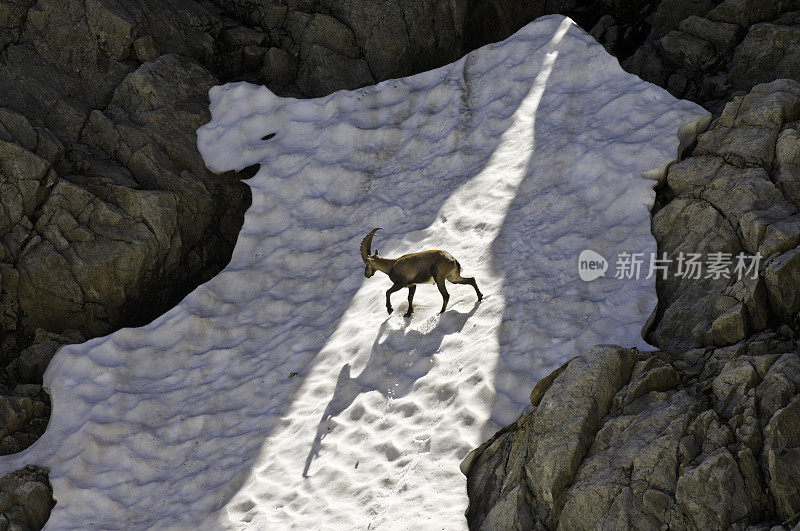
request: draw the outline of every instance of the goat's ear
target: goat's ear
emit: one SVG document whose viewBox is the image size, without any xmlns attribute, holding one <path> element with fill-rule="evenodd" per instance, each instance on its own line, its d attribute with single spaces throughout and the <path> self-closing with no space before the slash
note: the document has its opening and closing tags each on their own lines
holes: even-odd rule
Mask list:
<svg viewBox="0 0 800 531">
<path fill-rule="evenodd" d="M 379 252 L 376 248 L 373 255 L 373 257 L 377 257 Z"/>
</svg>

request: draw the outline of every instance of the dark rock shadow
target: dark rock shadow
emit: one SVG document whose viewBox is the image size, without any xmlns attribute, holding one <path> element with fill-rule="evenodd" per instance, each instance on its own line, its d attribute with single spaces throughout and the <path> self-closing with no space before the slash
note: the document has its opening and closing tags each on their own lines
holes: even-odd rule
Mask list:
<svg viewBox="0 0 800 531">
<path fill-rule="evenodd" d="M 308 471 L 315 456 L 319 455 L 323 439 L 331 430 L 330 420 L 346 410 L 360 394 L 374 391 L 378 391 L 387 398 L 400 398 L 409 393 L 417 380 L 425 376 L 433 368 L 433 363 L 426 362 L 438 351 L 445 337 L 462 330 L 466 323 L 476 312 L 480 302 L 476 301 L 470 311 L 464 312 L 449 310 L 439 316 L 439 320 L 434 329 L 427 333 L 405 327 L 387 332 L 388 318 L 381 324 L 371 349 L 367 364 L 357 376 L 351 378 L 351 368 L 349 363 L 344 365 L 340 371 L 332 397 L 323 413 L 303 471 L 303 477 L 308 477 Z"/>
</svg>

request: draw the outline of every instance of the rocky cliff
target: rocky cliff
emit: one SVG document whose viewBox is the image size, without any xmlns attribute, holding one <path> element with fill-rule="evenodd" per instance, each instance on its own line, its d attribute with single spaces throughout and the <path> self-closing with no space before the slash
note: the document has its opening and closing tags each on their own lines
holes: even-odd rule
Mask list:
<svg viewBox="0 0 800 531">
<path fill-rule="evenodd" d="M 659 529 L 741 529 L 751 526 L 764 529 L 783 523 L 788 529 L 796 524 L 800 507 L 798 452 L 800 445 L 800 362 L 795 334 L 785 328 L 778 332 L 763 332 L 729 347 L 693 349 L 681 352 L 644 352 L 613 346 L 599 346 L 570 361 L 552 381 L 542 380 L 531 395 L 535 409 L 476 450 L 468 470 L 469 524 L 474 529 Z"/>
</svg>

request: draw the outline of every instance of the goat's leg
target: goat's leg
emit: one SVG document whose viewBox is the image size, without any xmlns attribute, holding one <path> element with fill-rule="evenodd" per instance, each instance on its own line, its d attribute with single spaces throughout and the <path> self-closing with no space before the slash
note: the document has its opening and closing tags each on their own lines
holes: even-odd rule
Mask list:
<svg viewBox="0 0 800 531">
<path fill-rule="evenodd" d="M 412 315 L 413 309 L 412 303 L 416 288 L 416 285 L 412 285 L 408 287 L 408 307 L 407 311 L 404 315 L 404 317 L 409 317 Z"/>
<path fill-rule="evenodd" d="M 479 301 L 482 300 L 482 294 L 479 289 L 475 280 L 474 277 L 460 277 L 460 276 L 456 279 L 450 281 L 457 284 L 465 284 L 472 285 L 476 292 Z"/>
<path fill-rule="evenodd" d="M 406 287 L 401 284 L 395 283 L 386 291 L 386 307 L 389 314 L 391 314 L 393 310 L 390 300 L 390 295 L 395 292 L 398 291 L 404 287 Z"/>
<path fill-rule="evenodd" d="M 446 289 L 445 282 L 445 276 L 435 277 L 435 281 L 440 292 L 443 298 L 443 304 L 442 309 L 440 313 L 444 313 L 446 309 L 448 302 L 449 298 L 449 294 Z"/>
</svg>

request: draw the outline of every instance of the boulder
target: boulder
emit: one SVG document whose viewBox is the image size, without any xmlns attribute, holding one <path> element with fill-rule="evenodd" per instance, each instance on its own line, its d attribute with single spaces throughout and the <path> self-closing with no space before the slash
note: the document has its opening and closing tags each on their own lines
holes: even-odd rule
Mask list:
<svg viewBox="0 0 800 531">
<path fill-rule="evenodd" d="M 262 66 L 260 74 L 265 80 L 271 83 L 288 84 L 295 80 L 297 72 L 296 60 L 292 54 L 278 48 L 272 47 L 266 51 L 262 60 Z"/>
<path fill-rule="evenodd" d="M 707 17 L 711 20 L 719 21 L 733 24 L 737 24 L 746 28 L 756 23 L 774 19 L 791 8 L 793 4 L 791 1 L 781 0 L 770 1 L 758 0 L 724 0 L 708 12 Z"/>
<path fill-rule="evenodd" d="M 4 239 L 7 263 L 13 264 L 13 298 L 4 298 L 5 313 L 26 315 L 16 333 L 30 336 L 36 328 L 59 332 L 68 329 L 80 330 L 86 338 L 107 333 L 124 323 L 143 322 L 186 292 L 179 287 L 205 278 L 223 266 L 232 249 L 247 200 L 246 189 L 236 181 L 220 179 L 206 170 L 194 144 L 194 130 L 208 118 L 204 97 L 215 79 L 194 61 L 173 55 L 164 55 L 129 74 L 116 89 L 105 112 L 94 110 L 78 138 L 84 147 L 80 156 L 73 154 L 73 169 L 82 173 L 60 176 L 54 171 L 60 149 L 50 149 L 51 161 L 24 149 L 24 139 L 14 143 L 0 141 L 0 148 L 9 154 L 0 170 L 6 179 L 20 184 L 8 203 L 21 205 L 22 210 L 5 212 L 5 220 L 16 225 L 13 238 Z M 152 310 L 135 310 L 145 298 L 157 303 Z M 21 174 L 14 168 L 26 168 L 27 174 Z"/>
<path fill-rule="evenodd" d="M 777 411 L 772 417 L 764 430 L 764 450 L 763 455 L 766 472 L 765 477 L 769 484 L 770 490 L 778 515 L 783 519 L 789 519 L 800 513 L 800 492 L 797 487 L 800 483 L 800 396 L 795 395 L 792 401 L 786 406 Z"/>
<path fill-rule="evenodd" d="M 800 26 L 788 26 L 766 23 L 753 25 L 734 54 L 730 77 L 734 88 L 747 90 L 757 84 L 763 83 L 782 78 L 800 81 Z"/>
<path fill-rule="evenodd" d="M 667 64 L 684 66 L 687 70 L 695 72 L 703 72 L 708 71 L 717 63 L 718 57 L 713 45 L 706 40 L 678 30 L 673 30 L 658 41 L 658 46 Z"/>
<path fill-rule="evenodd" d="M 53 498 L 52 487 L 49 481 L 47 469 L 40 467 L 29 465 L 24 468 L 13 472 L 0 478 L 0 529 L 42 529 L 47 521 L 51 511 L 56 502 Z"/>
<path fill-rule="evenodd" d="M 683 32 L 710 43 L 718 53 L 727 55 L 731 52 L 738 42 L 740 42 L 742 32 L 740 26 L 724 22 L 713 21 L 694 15 L 692 15 L 681 21 L 678 25 L 678 29 Z"/>
<path fill-rule="evenodd" d="M 349 27 L 330 16 L 315 13 L 304 26 L 297 73 L 298 83 L 309 96 L 319 96 L 329 93 L 332 87 L 344 89 L 353 89 L 374 82 L 367 60 L 361 57 L 361 51 L 357 45 L 354 33 Z"/>
<path fill-rule="evenodd" d="M 496 528 L 509 522 L 503 510 L 492 510 L 497 505 L 508 508 L 518 508 L 521 503 L 533 502 L 515 518 L 527 522 L 533 519 L 550 524 L 557 523 L 566 487 L 572 482 L 578 466 L 611 402 L 612 398 L 624 381 L 628 379 L 637 359 L 635 351 L 616 347 L 599 346 L 570 361 L 553 379 L 536 410 L 519 421 L 514 432 L 502 434 L 472 462 L 468 479 L 468 493 L 479 496 L 483 503 L 471 504 L 467 517 L 472 527 Z M 497 467 L 507 467 L 496 459 L 515 464 L 518 468 L 506 477 L 497 478 Z M 534 448 L 527 447 L 530 440 L 536 440 Z"/>
<path fill-rule="evenodd" d="M 658 6 L 653 14 L 652 27 L 650 38 L 656 40 L 661 38 L 671 31 L 677 29 L 680 23 L 693 17 L 701 16 L 705 14 L 718 3 L 713 0 L 694 0 L 690 1 L 682 0 L 663 0 L 658 2 Z"/>
</svg>

